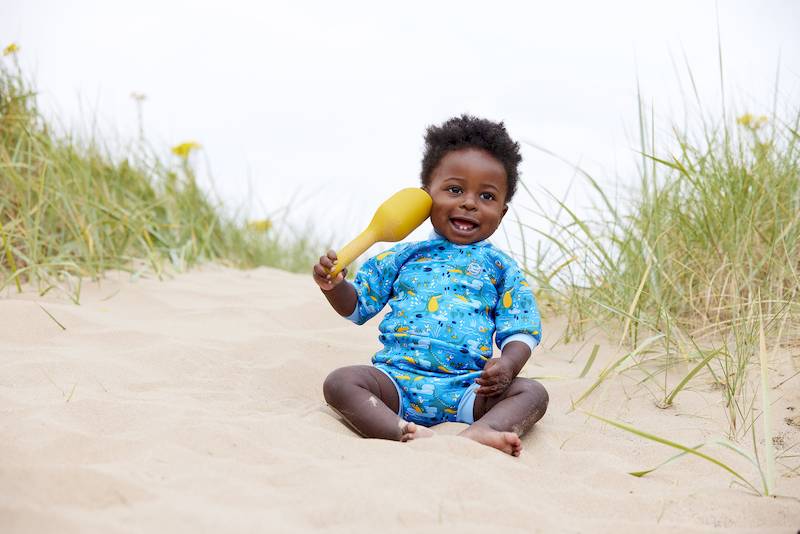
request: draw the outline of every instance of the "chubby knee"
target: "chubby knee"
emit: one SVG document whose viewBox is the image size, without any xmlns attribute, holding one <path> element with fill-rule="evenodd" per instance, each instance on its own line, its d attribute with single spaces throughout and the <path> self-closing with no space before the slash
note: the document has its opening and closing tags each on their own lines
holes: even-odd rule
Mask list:
<svg viewBox="0 0 800 534">
<path fill-rule="evenodd" d="M 525 378 L 517 378 L 513 384 L 520 389 L 518 394 L 524 395 L 530 399 L 531 404 L 535 406 L 537 410 L 541 411 L 543 414 L 546 410 L 549 402 L 549 394 L 543 385 L 539 382 L 533 379 Z"/>
<path fill-rule="evenodd" d="M 327 403 L 333 406 L 337 406 L 341 401 L 349 386 L 359 386 L 363 387 L 363 380 L 362 373 L 359 372 L 358 366 L 351 366 L 336 369 L 327 376 L 323 384 L 323 394 Z"/>
<path fill-rule="evenodd" d="M 343 387 L 349 382 L 348 377 L 349 374 L 346 368 L 340 368 L 331 372 L 326 378 L 323 384 L 323 394 L 327 403 L 335 406 L 340 398 Z"/>
</svg>

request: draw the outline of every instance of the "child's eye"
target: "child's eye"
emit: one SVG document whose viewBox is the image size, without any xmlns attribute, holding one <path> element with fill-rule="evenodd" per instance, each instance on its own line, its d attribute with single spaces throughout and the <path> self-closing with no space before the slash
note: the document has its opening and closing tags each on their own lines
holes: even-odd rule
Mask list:
<svg viewBox="0 0 800 534">
<path fill-rule="evenodd" d="M 462 191 L 461 187 L 454 185 L 452 185 L 448 187 L 445 190 L 451 193 L 457 194 L 461 192 Z"/>
<path fill-rule="evenodd" d="M 492 193 L 484 192 L 485 193 L 481 193 L 480 197 L 484 200 L 493 200 L 496 198 L 495 197 Z"/>
</svg>

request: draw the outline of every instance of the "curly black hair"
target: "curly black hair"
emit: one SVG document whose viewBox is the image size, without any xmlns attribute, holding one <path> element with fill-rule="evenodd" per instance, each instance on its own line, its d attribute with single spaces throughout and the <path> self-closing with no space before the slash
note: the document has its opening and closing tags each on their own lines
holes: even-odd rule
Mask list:
<svg viewBox="0 0 800 534">
<path fill-rule="evenodd" d="M 432 125 L 427 128 L 425 136 L 425 147 L 422 161 L 421 180 L 423 185 L 429 185 L 432 173 L 444 156 L 452 151 L 467 148 L 476 148 L 485 150 L 500 162 L 506 170 L 508 189 L 506 202 L 510 201 L 516 190 L 519 175 L 518 166 L 522 159 L 519 144 L 511 139 L 503 123 L 463 114 L 459 117 L 450 118 L 439 126 Z"/>
</svg>

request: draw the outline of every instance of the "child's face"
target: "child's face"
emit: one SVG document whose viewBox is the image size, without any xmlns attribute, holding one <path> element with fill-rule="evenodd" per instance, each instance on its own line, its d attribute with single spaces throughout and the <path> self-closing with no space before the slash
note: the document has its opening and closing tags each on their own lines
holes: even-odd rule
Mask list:
<svg viewBox="0 0 800 534">
<path fill-rule="evenodd" d="M 423 188 L 431 195 L 433 201 L 430 218 L 435 230 L 451 242 L 459 244 L 470 244 L 487 238 L 495 232 L 508 208 L 505 202 L 507 191 L 507 176 L 503 165 L 486 151 L 479 149 L 467 148 L 447 153 L 432 172 L 429 184 Z"/>
</svg>

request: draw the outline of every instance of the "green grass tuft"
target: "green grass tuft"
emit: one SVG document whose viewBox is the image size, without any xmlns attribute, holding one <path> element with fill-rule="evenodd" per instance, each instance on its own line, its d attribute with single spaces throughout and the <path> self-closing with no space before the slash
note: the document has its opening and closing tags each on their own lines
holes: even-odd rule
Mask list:
<svg viewBox="0 0 800 534">
<path fill-rule="evenodd" d="M 723 390 L 731 437 L 746 434 L 757 390 L 750 382 L 757 364 L 760 321 L 771 341 L 795 342 L 800 336 L 800 112 L 785 120 L 778 116 L 740 115 L 734 122 L 702 123 L 695 134 L 675 127 L 662 148 L 655 146 L 655 127 L 640 110 L 641 159 L 638 188 L 624 202 L 612 202 L 597 180 L 581 169 L 577 170 L 597 196 L 596 219 L 581 218 L 563 200 L 551 196 L 556 210 L 547 210 L 531 193 L 531 199 L 550 223 L 551 231 L 542 233 L 549 245 L 526 254 L 536 259 L 530 273 L 540 288 L 566 316 L 569 324 L 564 337 L 582 337 L 590 327 L 616 327 L 620 348 L 629 355 L 648 345 L 633 367 L 662 390 L 659 406 L 670 406 L 682 390 L 697 377 L 709 378 Z M 585 399 L 614 369 L 606 369 L 579 401 Z M 670 370 L 687 369 L 677 382 L 670 383 Z M 658 335 L 658 351 L 653 345 Z"/>
<path fill-rule="evenodd" d="M 80 142 L 67 136 L 56 136 L 37 108 L 35 92 L 14 62 L 12 68 L 0 60 L 0 248 L 0 290 L 10 285 L 20 292 L 23 284 L 33 284 L 42 294 L 54 288 L 65 290 L 75 301 L 79 300 L 81 278 L 98 278 L 108 269 L 135 271 L 145 268 L 159 275 L 167 268 L 181 270 L 204 261 L 217 261 L 244 268 L 266 265 L 297 272 L 310 269 L 321 246 L 307 235 L 282 235 L 266 221 L 248 225 L 242 220 L 226 215 L 222 205 L 199 187 L 188 157 L 195 144 L 180 145 L 173 162 L 159 160 L 154 154 L 136 150 L 113 158 L 96 139 Z"/>
</svg>

